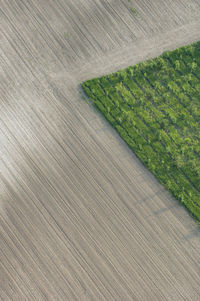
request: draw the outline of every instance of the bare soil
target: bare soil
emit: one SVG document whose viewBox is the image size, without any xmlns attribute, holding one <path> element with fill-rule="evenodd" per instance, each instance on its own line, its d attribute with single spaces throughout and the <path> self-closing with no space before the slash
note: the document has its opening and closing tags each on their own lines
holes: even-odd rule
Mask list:
<svg viewBox="0 0 200 301">
<path fill-rule="evenodd" d="M 0 299 L 5 301 L 76 300 L 139 300 L 143 301 L 168 300 L 200 301 L 200 228 L 179 203 L 173 199 L 144 167 L 104 119 L 85 99 L 80 87 L 82 81 L 120 69 L 160 54 L 165 50 L 169 50 L 200 40 L 200 2 L 196 0 L 157 0 L 153 1 L 143 0 L 132 1 L 104 0 L 33 0 L 2 0 L 0 6 L 0 226 Z M 131 11 L 131 7 L 137 10 L 137 16 Z"/>
</svg>

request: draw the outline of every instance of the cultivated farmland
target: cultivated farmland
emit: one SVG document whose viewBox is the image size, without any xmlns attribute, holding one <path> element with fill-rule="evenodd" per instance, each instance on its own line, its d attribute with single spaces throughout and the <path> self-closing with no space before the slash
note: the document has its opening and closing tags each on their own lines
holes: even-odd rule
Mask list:
<svg viewBox="0 0 200 301">
<path fill-rule="evenodd" d="M 161 183 L 165 185 L 180 202 L 185 205 L 196 218 L 200 220 L 200 41 L 198 43 L 177 49 L 171 52 L 166 52 L 159 57 L 115 73 L 85 82 L 82 86 L 84 90 L 91 100 L 118 132 L 144 164 L 151 170 Z"/>
<path fill-rule="evenodd" d="M 179 204 L 143 165 L 105 119 L 84 97 L 80 84 L 89 79 L 101 76 L 158 56 L 162 53 L 200 40 L 200 0 L 28 0 L 0 0 L 0 7 L 0 279 L 0 300 L 7 301 L 75 301 L 103 300 L 114 301 L 148 301 L 175 300 L 200 301 L 200 229 L 183 206 Z"/>
</svg>

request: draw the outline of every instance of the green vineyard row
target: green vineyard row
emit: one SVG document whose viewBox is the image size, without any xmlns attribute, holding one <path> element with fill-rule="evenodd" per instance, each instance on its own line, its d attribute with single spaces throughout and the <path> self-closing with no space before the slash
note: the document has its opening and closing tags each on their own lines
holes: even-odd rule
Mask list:
<svg viewBox="0 0 200 301">
<path fill-rule="evenodd" d="M 87 81 L 82 84 L 83 89 L 89 98 L 118 132 L 145 166 L 147 166 L 157 178 L 190 212 L 196 219 L 200 220 L 200 42 L 180 48 L 170 52 L 165 52 L 159 57 L 149 60 L 128 68 L 109 75 Z"/>
</svg>

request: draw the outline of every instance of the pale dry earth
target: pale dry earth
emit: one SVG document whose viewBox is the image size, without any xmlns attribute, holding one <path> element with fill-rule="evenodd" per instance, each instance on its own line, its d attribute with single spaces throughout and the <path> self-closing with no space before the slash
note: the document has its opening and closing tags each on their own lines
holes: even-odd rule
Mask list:
<svg viewBox="0 0 200 301">
<path fill-rule="evenodd" d="M 200 40 L 200 0 L 194 0 L 139 0 L 135 1 L 71 0 L 6 0 L 0 0 L 0 300 L 6 301 L 75 300 L 134 300 L 139 301 L 173 300 L 200 301 L 200 229 L 184 208 L 175 201 L 143 166 L 109 125 L 84 98 L 80 88 L 81 82 L 158 55 L 164 51 Z M 137 10 L 137 16 L 130 11 L 131 6 Z"/>
</svg>

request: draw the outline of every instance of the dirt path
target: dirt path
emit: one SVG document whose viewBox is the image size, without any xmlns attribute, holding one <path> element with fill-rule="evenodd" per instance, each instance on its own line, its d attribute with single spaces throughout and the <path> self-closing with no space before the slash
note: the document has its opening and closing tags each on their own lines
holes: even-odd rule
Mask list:
<svg viewBox="0 0 200 301">
<path fill-rule="evenodd" d="M 199 301 L 200 297 L 200 232 L 197 225 L 184 209 L 174 200 L 142 165 L 109 125 L 92 106 L 83 100 L 80 84 L 84 80 L 120 69 L 157 55 L 161 52 L 200 40 L 200 5 L 197 0 L 187 1 L 156 0 L 153 4 L 146 0 L 134 1 L 97 1 L 60 0 L 47 2 L 43 0 L 20 1 L 8 0 L 0 5 L 1 26 L 0 39 L 0 226 L 0 299 L 6 301 L 81 300 L 134 300 L 138 301 L 183 300 Z M 132 15 L 129 7 L 134 7 L 140 16 Z"/>
</svg>

